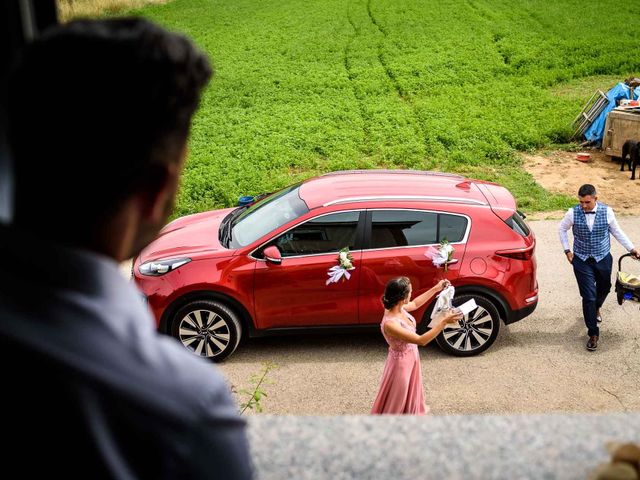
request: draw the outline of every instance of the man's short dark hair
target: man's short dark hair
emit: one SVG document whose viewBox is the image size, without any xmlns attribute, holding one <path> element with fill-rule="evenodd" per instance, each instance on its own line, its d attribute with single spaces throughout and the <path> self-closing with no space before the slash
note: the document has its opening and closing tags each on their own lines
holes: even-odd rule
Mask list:
<svg viewBox="0 0 640 480">
<path fill-rule="evenodd" d="M 596 194 L 596 190 L 594 186 L 590 184 L 584 184 L 579 188 L 578 195 L 579 197 L 590 196 L 595 196 Z"/>
<path fill-rule="evenodd" d="M 76 21 L 51 29 L 26 49 L 10 80 L 9 101 L 9 140 L 14 162 L 15 204 L 17 213 L 42 211 L 44 215 L 94 212 L 98 216 L 113 210 L 144 181 L 150 166 L 178 158 L 185 145 L 192 117 L 198 105 L 201 92 L 213 72 L 207 59 L 185 36 L 169 32 L 143 19 L 123 18 L 119 19 Z"/>
</svg>

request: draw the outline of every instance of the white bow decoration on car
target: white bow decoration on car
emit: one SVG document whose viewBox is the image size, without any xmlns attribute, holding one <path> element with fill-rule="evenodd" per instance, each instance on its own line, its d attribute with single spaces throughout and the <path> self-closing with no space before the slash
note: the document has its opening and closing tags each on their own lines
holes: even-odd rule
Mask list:
<svg viewBox="0 0 640 480">
<path fill-rule="evenodd" d="M 353 259 L 347 246 L 346 248 L 341 249 L 338 256 L 338 260 L 339 264 L 329 268 L 327 274 L 329 277 L 326 282 L 326 286 L 332 283 L 336 283 L 341 280 L 344 281 L 350 279 L 351 274 L 349 272 L 350 270 L 354 270 L 355 268 L 352 263 Z"/>
<path fill-rule="evenodd" d="M 453 258 L 453 254 L 455 251 L 454 247 L 445 239 L 440 242 L 440 246 L 437 248 L 433 247 L 429 247 L 424 255 L 432 260 L 433 264 L 437 267 L 443 266 L 446 273 L 449 265 L 448 264 L 452 262 Z"/>
</svg>

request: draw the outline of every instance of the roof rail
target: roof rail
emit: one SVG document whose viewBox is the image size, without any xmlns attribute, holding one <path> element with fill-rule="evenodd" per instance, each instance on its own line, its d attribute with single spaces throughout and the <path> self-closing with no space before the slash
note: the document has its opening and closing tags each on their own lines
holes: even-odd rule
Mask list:
<svg viewBox="0 0 640 480">
<path fill-rule="evenodd" d="M 346 174 L 408 174 L 419 175 L 438 176 L 454 178 L 466 178 L 461 175 L 443 172 L 420 170 L 382 169 L 372 169 L 368 170 L 347 170 L 331 172 L 326 173 L 320 176 L 330 176 Z"/>
<path fill-rule="evenodd" d="M 323 204 L 323 207 L 344 203 L 352 203 L 370 201 L 384 201 L 388 200 L 397 201 L 417 201 L 430 202 L 453 203 L 458 203 L 476 205 L 486 205 L 488 203 L 477 200 L 458 197 L 436 196 L 399 195 L 389 195 L 387 196 L 372 196 L 350 197 L 334 200 Z"/>
</svg>

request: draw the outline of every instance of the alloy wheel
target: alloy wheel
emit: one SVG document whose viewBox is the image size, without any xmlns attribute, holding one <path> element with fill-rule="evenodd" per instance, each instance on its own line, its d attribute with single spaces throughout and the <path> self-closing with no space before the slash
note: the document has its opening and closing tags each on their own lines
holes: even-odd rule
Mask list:
<svg viewBox="0 0 640 480">
<path fill-rule="evenodd" d="M 207 357 L 215 357 L 221 354 L 228 348 L 231 341 L 231 333 L 229 324 L 222 316 L 210 310 L 194 310 L 183 316 L 179 323 L 178 337 L 184 346 L 200 356 Z"/>
<path fill-rule="evenodd" d="M 470 352 L 483 346 L 489 339 L 493 331 L 494 320 L 491 315 L 485 308 L 479 306 L 475 309 L 467 314 L 459 321 L 460 327 L 453 325 L 444 328 L 443 335 L 446 341 L 452 348 L 465 352 Z"/>
</svg>

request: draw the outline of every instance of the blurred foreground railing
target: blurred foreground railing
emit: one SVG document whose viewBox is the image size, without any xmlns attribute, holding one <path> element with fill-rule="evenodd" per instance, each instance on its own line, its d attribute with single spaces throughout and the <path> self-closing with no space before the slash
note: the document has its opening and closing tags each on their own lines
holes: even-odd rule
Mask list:
<svg viewBox="0 0 640 480">
<path fill-rule="evenodd" d="M 638 441 L 640 437 L 640 413 L 613 414 L 481 416 L 431 416 L 425 417 L 395 416 L 344 416 L 328 417 L 254 416 L 249 418 L 249 434 L 257 477 L 261 479 L 348 479 L 352 478 L 397 480 L 404 479 L 587 479 L 599 463 L 611 460 L 605 446 L 607 442 Z"/>
</svg>

